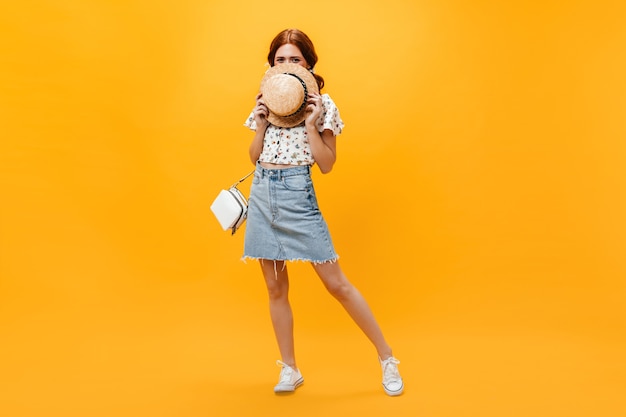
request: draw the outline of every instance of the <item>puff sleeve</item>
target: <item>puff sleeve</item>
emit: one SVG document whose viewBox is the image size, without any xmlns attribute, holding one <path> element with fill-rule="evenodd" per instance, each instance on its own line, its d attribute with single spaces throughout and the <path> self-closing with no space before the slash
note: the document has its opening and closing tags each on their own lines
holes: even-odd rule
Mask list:
<svg viewBox="0 0 626 417">
<path fill-rule="evenodd" d="M 321 132 L 327 129 L 333 131 L 335 136 L 339 135 L 343 130 L 344 124 L 340 116 L 338 108 L 328 94 L 322 94 L 323 111 L 322 114 L 316 123 L 316 127 L 319 132 Z"/>
<path fill-rule="evenodd" d="M 246 120 L 244 124 L 245 127 L 247 127 L 251 130 L 256 131 L 257 125 L 256 127 L 256 122 L 254 118 L 254 111 L 252 111 Z"/>
</svg>

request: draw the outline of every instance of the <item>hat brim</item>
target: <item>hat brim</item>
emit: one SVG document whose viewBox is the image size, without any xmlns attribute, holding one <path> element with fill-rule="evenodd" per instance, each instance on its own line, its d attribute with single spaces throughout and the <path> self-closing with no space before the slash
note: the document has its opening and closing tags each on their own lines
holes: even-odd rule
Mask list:
<svg viewBox="0 0 626 417">
<path fill-rule="evenodd" d="M 279 74 L 294 74 L 304 81 L 307 87 L 308 92 L 320 93 L 316 79 L 310 71 L 300 65 L 291 63 L 285 63 L 276 65 L 268 69 L 261 81 L 260 92 L 264 95 L 271 94 L 266 87 L 267 81 L 273 76 Z M 303 106 L 299 111 L 292 115 L 286 116 L 280 116 L 275 114 L 269 109 L 267 120 L 272 124 L 279 127 L 294 127 L 302 123 L 306 117 L 306 106 Z M 307 100 L 308 96 L 303 99 Z"/>
</svg>

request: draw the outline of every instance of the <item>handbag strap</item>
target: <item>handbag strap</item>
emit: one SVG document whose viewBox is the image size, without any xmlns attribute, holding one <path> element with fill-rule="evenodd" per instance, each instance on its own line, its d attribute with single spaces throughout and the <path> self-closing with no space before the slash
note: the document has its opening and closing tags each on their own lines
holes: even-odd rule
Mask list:
<svg viewBox="0 0 626 417">
<path fill-rule="evenodd" d="M 233 184 L 230 188 L 236 187 L 239 184 L 252 175 L 255 171 L 256 170 L 253 170 L 247 174 L 239 180 Z"/>
</svg>

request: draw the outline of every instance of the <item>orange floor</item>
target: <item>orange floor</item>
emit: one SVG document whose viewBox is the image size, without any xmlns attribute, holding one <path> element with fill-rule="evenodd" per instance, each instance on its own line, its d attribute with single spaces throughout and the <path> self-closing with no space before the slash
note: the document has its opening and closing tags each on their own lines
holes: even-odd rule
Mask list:
<svg viewBox="0 0 626 417">
<path fill-rule="evenodd" d="M 265 305 L 265 297 L 256 266 L 233 264 L 250 278 L 250 291 L 227 291 L 235 285 L 221 276 L 188 282 L 165 282 L 143 286 L 130 276 L 113 279 L 116 297 L 84 293 L 70 300 L 57 289 L 50 293 L 56 297 L 35 305 L 23 300 L 4 306 L 0 363 L 3 374 L 0 393 L 2 416 L 15 417 L 255 416 L 259 415 L 340 416 L 344 415 L 461 416 L 593 416 L 616 417 L 626 415 L 624 395 L 626 368 L 623 335 L 612 335 L 590 316 L 588 323 L 552 312 L 542 319 L 541 309 L 550 307 L 550 297 L 484 300 L 471 307 L 463 291 L 414 293 L 414 304 L 394 305 L 394 291 L 405 287 L 400 283 L 371 298 L 387 336 L 394 347 L 406 385 L 405 394 L 397 398 L 386 397 L 380 386 L 380 372 L 373 349 L 335 301 L 328 297 L 306 265 L 293 268 L 299 280 L 292 279 L 298 358 L 306 382 L 294 395 L 277 396 L 271 391 L 280 370 L 274 363 L 278 357 Z M 555 299 L 570 316 L 587 312 L 567 303 L 566 298 Z M 480 294 L 473 294 L 471 303 L 479 302 Z"/>
</svg>

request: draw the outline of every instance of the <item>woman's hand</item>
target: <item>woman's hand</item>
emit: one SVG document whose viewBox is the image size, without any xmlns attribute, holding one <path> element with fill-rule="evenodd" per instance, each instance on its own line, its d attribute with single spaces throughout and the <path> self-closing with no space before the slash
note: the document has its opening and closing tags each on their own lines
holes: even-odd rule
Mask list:
<svg viewBox="0 0 626 417">
<path fill-rule="evenodd" d="M 269 115 L 269 111 L 267 107 L 262 99 L 262 95 L 260 92 L 256 97 L 256 105 L 253 110 L 255 123 L 256 121 L 257 130 L 264 130 L 269 124 L 267 117 Z"/>
<path fill-rule="evenodd" d="M 317 93 L 309 93 L 306 110 L 307 114 L 305 121 L 307 128 L 314 129 L 318 118 L 322 115 L 323 109 L 323 104 L 321 95 Z"/>
</svg>

